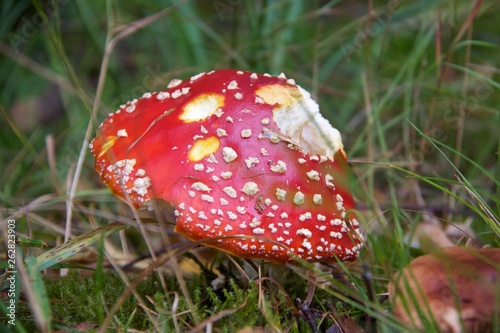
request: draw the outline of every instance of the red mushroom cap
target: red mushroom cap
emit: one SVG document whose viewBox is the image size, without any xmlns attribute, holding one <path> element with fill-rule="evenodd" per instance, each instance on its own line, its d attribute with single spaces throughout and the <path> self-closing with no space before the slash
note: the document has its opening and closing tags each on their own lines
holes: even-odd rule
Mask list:
<svg viewBox="0 0 500 333">
<path fill-rule="evenodd" d="M 362 236 L 353 210 L 354 204 L 348 185 L 348 169 L 340 135 L 319 113 L 319 108 L 307 92 L 282 75 L 276 77 L 235 70 L 219 70 L 196 75 L 185 81 L 173 80 L 165 91 L 144 94 L 140 99 L 129 102 L 104 121 L 90 147 L 95 159 L 95 167 L 101 178 L 117 196 L 137 209 L 151 199 L 163 199 L 175 207 L 177 219 L 175 230 L 195 241 L 213 239 L 206 244 L 238 256 L 248 258 L 260 258 L 279 263 L 291 262 L 295 255 L 308 261 L 355 260 L 362 246 Z"/>
</svg>

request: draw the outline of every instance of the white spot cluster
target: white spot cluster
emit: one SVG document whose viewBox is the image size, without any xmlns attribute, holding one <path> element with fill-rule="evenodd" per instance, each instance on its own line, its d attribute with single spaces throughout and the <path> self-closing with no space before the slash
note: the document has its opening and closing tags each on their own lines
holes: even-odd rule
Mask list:
<svg viewBox="0 0 500 333">
<path fill-rule="evenodd" d="M 115 164 L 109 165 L 107 171 L 110 172 L 114 172 L 116 181 L 117 183 L 121 183 L 123 184 L 129 181 L 130 177 L 131 174 L 134 169 L 134 166 L 137 164 L 136 159 L 126 159 L 118 161 Z"/>
<path fill-rule="evenodd" d="M 149 177 L 145 177 L 141 178 L 135 178 L 132 190 L 140 196 L 142 197 L 146 195 L 147 193 L 147 189 L 151 186 L 151 182 Z"/>
<path fill-rule="evenodd" d="M 107 167 L 101 169 L 101 176 L 105 180 L 112 186 L 116 188 L 120 188 L 124 195 L 123 194 L 124 199 L 128 200 L 127 198 L 129 195 L 131 200 L 140 204 L 144 203 L 147 199 L 148 188 L 151 186 L 151 179 L 147 177 L 144 169 L 138 169 L 134 174 L 135 167 L 137 163 L 136 159 L 125 159 L 117 161 L 113 164 L 106 164 L 105 159 L 95 163 L 102 166 L 107 165 Z"/>
</svg>

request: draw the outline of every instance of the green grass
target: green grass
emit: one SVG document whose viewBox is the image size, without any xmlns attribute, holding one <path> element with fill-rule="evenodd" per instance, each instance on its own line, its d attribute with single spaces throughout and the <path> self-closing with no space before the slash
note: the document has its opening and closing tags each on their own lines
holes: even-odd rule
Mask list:
<svg viewBox="0 0 500 333">
<path fill-rule="evenodd" d="M 61 278 L 51 270 L 38 275 L 28 269 L 19 271 L 26 289 L 18 290 L 17 331 L 45 331 L 87 322 L 116 331 L 183 331 L 196 327 L 204 331 L 235 332 L 247 326 L 294 332 L 311 330 L 306 318 L 299 314 L 296 298 L 305 299 L 307 285 L 303 267 L 276 267 L 267 263 L 241 272 L 223 253 L 197 263 L 185 253 L 198 252 L 190 244 L 173 245 L 165 240 L 174 237 L 170 221 L 141 216 L 142 230 L 131 210 L 103 188 L 86 145 L 103 119 L 125 102 L 150 91 L 164 89 L 171 78 L 185 78 L 202 71 L 230 67 L 277 75 L 283 72 L 313 94 L 326 118 L 341 131 L 354 174 L 352 185 L 367 232 L 367 243 L 357 263 L 314 268 L 326 281 L 317 289 L 312 307 L 316 323 L 324 331 L 345 316 L 378 332 L 401 331 L 401 322 L 391 314 L 388 302 L 378 302 L 393 274 L 426 249 L 411 242 L 420 239 L 419 228 L 429 216 L 436 217 L 443 227 L 469 225 L 478 244 L 500 247 L 500 158 L 499 29 L 496 14 L 500 8 L 496 1 L 332 1 L 91 1 L 53 1 L 5 0 L 0 6 L 0 113 L 0 228 L 5 229 L 8 219 L 16 220 L 16 235 L 46 242 L 51 249 L 69 239 L 117 221 L 133 227 L 97 240 L 84 252 L 90 259 L 77 255 L 63 262 L 70 275 Z M 137 254 L 149 254 L 148 246 L 157 252 L 165 267 L 157 270 L 141 265 L 120 269 Z M 28 245 L 20 247 L 25 258 L 36 257 L 49 250 Z M 222 290 L 211 291 L 210 285 L 220 272 L 228 278 Z M 81 277 L 81 266 L 90 266 L 96 270 Z M 195 267 L 194 273 L 186 273 L 186 264 Z M 0 307 L 3 324 L 6 309 Z M 48 301 L 50 310 L 40 306 Z"/>
</svg>

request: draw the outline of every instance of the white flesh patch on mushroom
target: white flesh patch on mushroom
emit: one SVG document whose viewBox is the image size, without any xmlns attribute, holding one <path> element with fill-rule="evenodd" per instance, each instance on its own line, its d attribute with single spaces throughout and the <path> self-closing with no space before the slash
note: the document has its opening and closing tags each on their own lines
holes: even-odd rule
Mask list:
<svg viewBox="0 0 500 333">
<path fill-rule="evenodd" d="M 276 123 L 283 134 L 287 136 L 303 150 L 312 155 L 322 155 L 333 158 L 334 154 L 339 150 L 343 148 L 340 132 L 336 129 L 320 114 L 318 104 L 311 98 L 310 93 L 298 86 L 293 87 L 278 85 L 271 85 L 260 88 L 255 94 L 268 104 L 273 105 L 278 103 L 281 106 L 273 108 L 273 118 Z"/>
</svg>

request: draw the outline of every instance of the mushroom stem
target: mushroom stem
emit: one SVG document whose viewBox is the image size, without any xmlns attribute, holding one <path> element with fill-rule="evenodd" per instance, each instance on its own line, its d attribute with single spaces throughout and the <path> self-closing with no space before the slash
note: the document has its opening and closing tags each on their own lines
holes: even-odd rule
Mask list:
<svg viewBox="0 0 500 333">
<path fill-rule="evenodd" d="M 308 270 L 308 289 L 306 297 L 303 306 L 304 309 L 310 308 L 309 307 L 312 302 L 316 288 L 317 284 L 316 274 L 313 270 Z"/>
<path fill-rule="evenodd" d="M 303 315 L 309 324 L 313 332 L 318 332 L 318 328 L 315 320 L 314 315 L 310 309 L 310 307 L 316 288 L 317 279 L 316 278 L 316 274 L 312 269 L 307 269 L 308 291 L 304 302 L 297 300 L 298 304 Z"/>
</svg>

